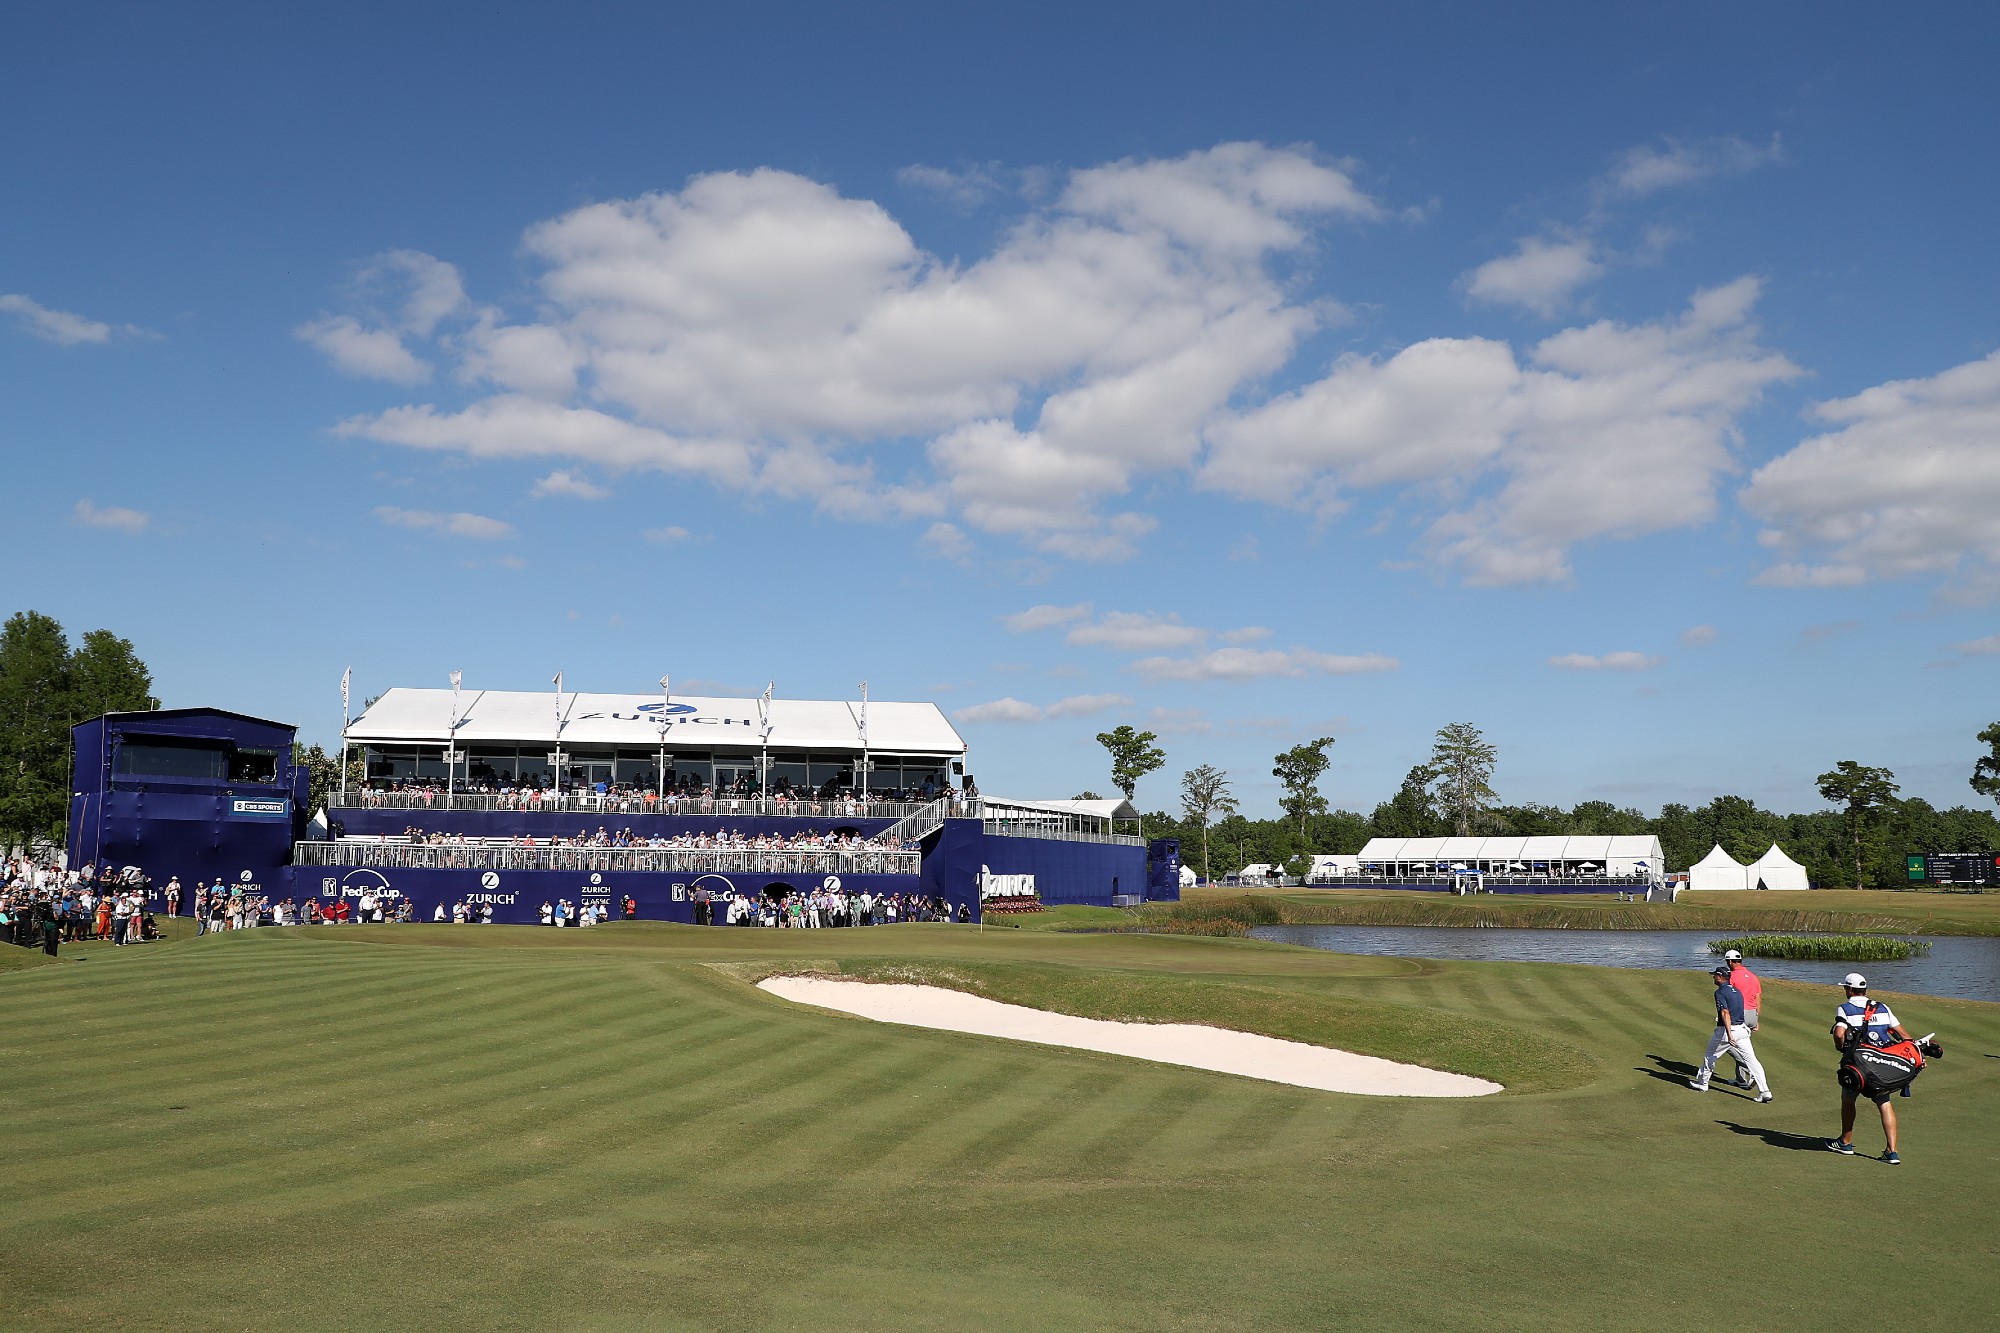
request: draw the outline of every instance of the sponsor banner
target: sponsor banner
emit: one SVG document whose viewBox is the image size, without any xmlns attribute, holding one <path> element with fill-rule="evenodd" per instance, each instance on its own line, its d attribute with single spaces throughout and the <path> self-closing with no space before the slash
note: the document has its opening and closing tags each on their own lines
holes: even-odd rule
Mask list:
<svg viewBox="0 0 2000 1333">
<path fill-rule="evenodd" d="M 232 818 L 287 820 L 291 817 L 291 804 L 287 798 L 231 798 L 229 813 Z"/>
<path fill-rule="evenodd" d="M 1043 909 L 1036 885 L 1033 873 L 994 874 L 988 866 L 982 865 L 979 876 L 979 890 L 983 911 L 995 913 L 1020 912 L 1035 912 Z"/>
</svg>

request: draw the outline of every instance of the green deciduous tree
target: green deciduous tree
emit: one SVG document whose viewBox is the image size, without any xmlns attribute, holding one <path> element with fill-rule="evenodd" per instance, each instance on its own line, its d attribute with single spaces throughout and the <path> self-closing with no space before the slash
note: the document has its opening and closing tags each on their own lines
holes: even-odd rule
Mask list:
<svg viewBox="0 0 2000 1333">
<path fill-rule="evenodd" d="M 1461 836 L 1466 836 L 1499 801 L 1490 784 L 1497 760 L 1497 751 L 1471 723 L 1451 723 L 1436 734 L 1433 753 L 1427 766 L 1433 775 L 1438 804 Z"/>
<path fill-rule="evenodd" d="M 319 744 L 307 746 L 294 741 L 293 750 L 294 763 L 307 771 L 309 788 L 307 814 L 326 808 L 330 798 L 340 787 L 340 766 L 338 754 L 329 755 Z M 365 762 L 361 754 L 357 752 L 349 755 L 347 766 L 347 786 L 355 790 L 365 784 Z"/>
<path fill-rule="evenodd" d="M 1158 739 L 1154 733 L 1137 731 L 1128 724 L 1122 724 L 1112 731 L 1098 734 L 1096 739 L 1110 753 L 1113 784 L 1130 800 L 1134 798 L 1138 781 L 1164 764 L 1165 753 L 1152 743 Z"/>
<path fill-rule="evenodd" d="M 1989 753 L 1976 761 L 1970 784 L 1976 792 L 2000 804 L 2000 722 L 1995 722 L 1977 734 L 1976 740 L 1989 747 Z"/>
<path fill-rule="evenodd" d="M 1216 815 L 1226 817 L 1237 812 L 1238 802 L 1231 792 L 1227 774 L 1211 765 L 1202 764 L 1185 772 L 1181 786 L 1182 809 L 1187 820 L 1198 827 L 1202 846 L 1202 871 L 1204 879 L 1212 880 L 1209 852 L 1209 824 Z"/>
<path fill-rule="evenodd" d="M 1306 822 L 1309 817 L 1326 813 L 1329 805 L 1316 786 L 1331 762 L 1325 751 L 1335 743 L 1335 738 L 1323 737 L 1293 747 L 1275 757 L 1273 775 L 1279 779 L 1284 793 L 1280 799 L 1280 806 L 1295 823 L 1301 837 L 1305 836 Z"/>
<path fill-rule="evenodd" d="M 1834 769 L 1818 776 L 1817 781 L 1820 794 L 1831 803 L 1844 806 L 1848 834 L 1851 845 L 1856 889 L 1864 887 L 1865 844 L 1876 829 L 1878 812 L 1895 809 L 1899 788 L 1890 769 L 1866 766 L 1850 760 L 1839 762 Z"/>
<path fill-rule="evenodd" d="M 0 629 L 0 842 L 63 841 L 69 801 L 71 752 L 71 726 L 106 711 L 147 711 L 160 705 L 150 694 L 151 676 L 129 642 L 103 629 L 88 632 L 74 652 L 61 625 L 52 618 L 32 611 L 13 614 Z"/>
</svg>

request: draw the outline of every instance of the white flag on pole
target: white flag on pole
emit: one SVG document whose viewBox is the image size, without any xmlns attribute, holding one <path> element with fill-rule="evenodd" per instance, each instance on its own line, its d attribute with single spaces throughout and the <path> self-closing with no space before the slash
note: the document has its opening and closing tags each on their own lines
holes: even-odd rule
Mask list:
<svg viewBox="0 0 2000 1333">
<path fill-rule="evenodd" d="M 350 667 L 344 670 L 341 682 L 341 689 L 343 705 L 343 713 L 344 719 L 348 713 L 350 702 L 350 690 L 352 669 Z"/>
</svg>

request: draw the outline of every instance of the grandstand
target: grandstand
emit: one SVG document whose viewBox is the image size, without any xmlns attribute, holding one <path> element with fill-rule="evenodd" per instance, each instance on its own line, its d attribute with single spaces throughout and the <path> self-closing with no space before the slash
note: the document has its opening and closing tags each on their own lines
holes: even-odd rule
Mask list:
<svg viewBox="0 0 2000 1333">
<path fill-rule="evenodd" d="M 532 922 L 545 900 L 611 909 L 630 896 L 643 918 L 694 921 L 698 902 L 736 895 L 771 897 L 831 890 L 919 896 L 974 906 L 1105 905 L 1179 896 L 1178 843 L 1141 839 L 1130 803 L 984 798 L 964 771 L 965 744 L 933 704 L 391 689 L 344 729 L 343 752 L 358 751 L 366 779 L 331 792 L 318 812 L 285 805 L 294 841 L 222 872 L 278 898 L 410 898 L 424 917 L 440 902 L 492 905 L 496 921 Z M 105 752 L 78 768 L 79 782 L 110 788 L 118 733 L 84 724 L 77 737 Z M 134 804 L 120 845 L 171 847 Z M 73 857 L 87 861 L 109 851 L 92 841 L 87 821 L 74 821 Z M 144 862 L 157 876 L 182 872 L 172 854 Z M 79 810 L 102 809 L 104 793 L 78 792 Z M 292 729 L 264 723 L 280 733 L 288 759 Z"/>
<path fill-rule="evenodd" d="M 1371 838 L 1356 857 L 1318 858 L 1308 882 L 1318 886 L 1541 893 L 1580 892 L 1647 892 L 1664 885 L 1665 859 L 1658 837 L 1649 835 L 1552 835 L 1544 836 L 1392 838 Z"/>
</svg>

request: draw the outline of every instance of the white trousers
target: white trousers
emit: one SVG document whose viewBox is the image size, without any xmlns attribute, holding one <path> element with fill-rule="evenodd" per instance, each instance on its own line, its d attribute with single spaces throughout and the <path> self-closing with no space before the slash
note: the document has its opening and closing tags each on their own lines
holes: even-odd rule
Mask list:
<svg viewBox="0 0 2000 1333">
<path fill-rule="evenodd" d="M 1764 1071 L 1753 1050 L 1750 1028 L 1742 1025 L 1731 1025 L 1726 1028 L 1719 1025 L 1715 1028 L 1700 1068 L 1693 1080 L 1694 1086 L 1704 1088 L 1708 1085 L 1714 1065 L 1723 1053 L 1732 1054 L 1750 1075 L 1759 1093 L 1769 1091 Z"/>
</svg>

